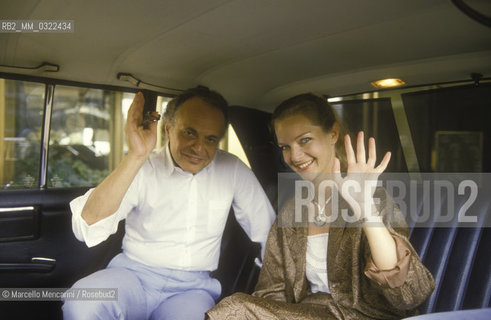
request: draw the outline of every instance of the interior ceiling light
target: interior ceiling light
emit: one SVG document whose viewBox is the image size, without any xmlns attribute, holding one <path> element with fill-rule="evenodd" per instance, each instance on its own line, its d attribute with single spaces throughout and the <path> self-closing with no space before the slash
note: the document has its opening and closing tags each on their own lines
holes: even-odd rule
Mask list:
<svg viewBox="0 0 491 320">
<path fill-rule="evenodd" d="M 327 98 L 328 102 L 330 103 L 339 102 L 343 100 L 343 98 L 339 97 L 334 97 L 330 98 Z"/>
<path fill-rule="evenodd" d="M 397 78 L 386 78 L 388 79 L 383 79 L 371 82 L 371 85 L 377 88 L 387 88 L 400 86 L 405 84 L 406 83 L 402 80 Z"/>
</svg>

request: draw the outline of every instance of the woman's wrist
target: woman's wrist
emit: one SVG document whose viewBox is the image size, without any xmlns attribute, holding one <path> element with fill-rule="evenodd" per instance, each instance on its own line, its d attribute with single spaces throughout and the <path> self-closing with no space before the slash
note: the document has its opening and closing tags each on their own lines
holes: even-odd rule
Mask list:
<svg viewBox="0 0 491 320">
<path fill-rule="evenodd" d="M 373 216 L 377 216 L 379 215 L 378 208 L 377 208 L 373 199 L 373 198 L 366 202 L 360 203 L 359 204 L 360 212 L 360 216 L 363 217 Z"/>
<path fill-rule="evenodd" d="M 360 222 L 363 224 L 382 223 L 383 221 L 383 220 L 382 216 L 376 215 L 368 215 L 370 216 L 365 216 L 360 219 Z"/>
<path fill-rule="evenodd" d="M 361 205 L 362 211 L 360 222 L 365 225 L 366 224 L 379 224 L 383 222 L 382 218 L 379 214 L 378 210 L 374 203 L 372 198 L 372 200 L 368 203 L 364 203 L 366 204 Z"/>
</svg>

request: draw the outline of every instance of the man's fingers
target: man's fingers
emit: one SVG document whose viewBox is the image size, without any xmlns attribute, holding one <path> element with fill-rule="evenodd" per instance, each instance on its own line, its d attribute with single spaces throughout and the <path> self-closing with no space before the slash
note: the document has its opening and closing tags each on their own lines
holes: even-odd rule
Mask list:
<svg viewBox="0 0 491 320">
<path fill-rule="evenodd" d="M 147 132 L 148 131 L 150 131 L 151 135 L 155 135 L 157 130 L 158 124 L 159 123 L 155 121 L 150 123 L 149 123 Z"/>
<path fill-rule="evenodd" d="M 131 110 L 142 109 L 143 109 L 144 103 L 144 97 L 142 93 L 143 92 L 137 92 L 135 95 L 135 96 L 130 107 Z"/>
<path fill-rule="evenodd" d="M 143 116 L 142 114 L 144 105 L 144 98 L 142 92 L 138 92 L 135 96 L 131 105 L 128 111 L 128 121 L 135 122 L 136 120 L 137 124 L 137 125 L 141 125 L 141 121 Z"/>
<path fill-rule="evenodd" d="M 366 153 L 364 143 L 364 133 L 365 132 L 361 131 L 358 133 L 357 140 L 357 144 L 356 149 L 357 147 L 357 152 L 356 156 L 357 162 L 362 163 L 366 163 Z"/>
</svg>

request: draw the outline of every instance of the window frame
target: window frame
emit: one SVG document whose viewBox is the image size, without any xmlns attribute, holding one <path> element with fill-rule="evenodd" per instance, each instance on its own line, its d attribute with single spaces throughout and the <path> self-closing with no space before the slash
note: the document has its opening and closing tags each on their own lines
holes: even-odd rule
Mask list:
<svg viewBox="0 0 491 320">
<path fill-rule="evenodd" d="M 40 144 L 41 148 L 40 152 L 39 175 L 38 185 L 29 190 L 48 190 L 48 171 L 49 149 L 49 142 L 51 131 L 51 121 L 53 110 L 53 106 L 56 90 L 56 86 L 65 86 L 121 92 L 121 94 L 128 93 L 135 94 L 142 89 L 128 87 L 96 84 L 64 80 L 44 77 L 0 72 L 0 78 L 8 80 L 13 80 L 38 83 L 45 85 L 42 126 Z M 149 96 L 151 101 L 156 101 L 158 96 L 172 98 L 173 95 L 163 93 L 149 90 L 145 90 L 145 94 Z M 111 163 L 117 161 L 117 157 L 112 156 Z M 118 121 L 117 126 L 123 128 L 124 124 Z M 81 188 L 77 186 L 67 188 Z M 113 142 L 113 136 L 110 141 Z"/>
<path fill-rule="evenodd" d="M 405 109 L 403 98 L 404 94 L 414 93 L 446 88 L 450 89 L 454 87 L 475 86 L 482 84 L 491 84 L 491 78 L 482 78 L 477 82 L 473 80 L 453 81 L 441 83 L 429 84 L 413 86 L 407 86 L 377 90 L 338 96 L 325 96 L 329 102 L 335 103 L 353 101 L 367 101 L 379 99 L 389 99 L 395 120 L 400 142 L 402 149 L 404 158 L 406 162 L 409 174 L 420 180 L 421 169 L 419 163 L 418 155 L 415 146 L 411 132 L 411 127 Z"/>
</svg>

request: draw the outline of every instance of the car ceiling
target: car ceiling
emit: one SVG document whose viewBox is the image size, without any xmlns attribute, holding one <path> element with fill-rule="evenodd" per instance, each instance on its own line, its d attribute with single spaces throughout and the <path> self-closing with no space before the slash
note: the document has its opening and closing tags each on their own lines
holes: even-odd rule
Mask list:
<svg viewBox="0 0 491 320">
<path fill-rule="evenodd" d="M 306 0 L 298 1 L 276 0 L 167 0 L 163 1 L 139 0 L 72 1 L 62 0 L 3 0 L 0 4 L 0 20 L 73 20 L 75 31 L 71 33 L 0 33 L 0 72 L 26 73 L 6 66 L 32 67 L 46 61 L 61 66 L 58 73 L 34 73 L 33 75 L 81 82 L 132 87 L 130 83 L 116 79 L 119 72 L 130 73 L 138 79 L 159 86 L 182 89 L 201 84 L 220 91 L 230 103 L 248 106 L 269 111 L 281 100 L 295 94 L 308 91 L 332 96 L 371 91 L 370 81 L 388 77 L 401 77 L 410 85 L 468 79 L 473 71 L 488 77 L 491 73 L 491 29 L 473 20 L 461 12 L 448 0 L 341 0 Z M 491 8 L 489 0 L 466 1 L 488 15 Z"/>
</svg>

